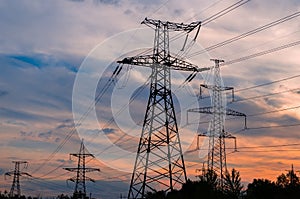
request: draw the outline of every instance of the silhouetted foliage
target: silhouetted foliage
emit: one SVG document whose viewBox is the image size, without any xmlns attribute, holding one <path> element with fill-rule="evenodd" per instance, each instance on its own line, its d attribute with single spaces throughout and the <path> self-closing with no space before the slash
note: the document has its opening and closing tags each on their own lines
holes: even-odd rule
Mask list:
<svg viewBox="0 0 300 199">
<path fill-rule="evenodd" d="M 300 184 L 299 179 L 295 173 L 293 167 L 292 168 L 292 169 L 285 174 L 282 174 L 277 177 L 277 181 L 275 182 L 271 182 L 270 180 L 262 179 L 254 179 L 253 182 L 248 185 L 247 194 L 247 199 L 298 199 L 300 195 Z"/>
<path fill-rule="evenodd" d="M 270 181 L 271 180 L 263 179 L 254 179 L 253 182 L 248 185 L 247 194 L 247 199 L 275 199 L 278 194 L 278 192 L 277 187 L 275 183 Z"/>
<path fill-rule="evenodd" d="M 67 195 L 61 194 L 57 196 L 56 199 L 69 199 L 71 198 Z"/>
<path fill-rule="evenodd" d="M 203 170 L 203 174 L 198 176 L 200 181 L 203 182 L 207 183 L 209 185 L 214 189 L 217 189 L 219 185 L 218 178 L 218 176 L 215 171 L 211 170 Z"/>
<path fill-rule="evenodd" d="M 200 199 L 256 199 L 298 199 L 300 195 L 300 182 L 292 167 L 292 170 L 288 171 L 286 174 L 282 174 L 277 177 L 277 181 L 273 182 L 267 179 L 254 179 L 252 183 L 248 184 L 247 190 L 242 194 L 243 186 L 241 182 L 241 178 L 240 174 L 237 170 L 233 169 L 225 174 L 223 188 L 221 189 L 217 174 L 213 171 L 203 170 L 202 175 L 198 176 L 200 180 L 194 181 L 189 180 L 184 184 L 180 190 L 176 190 L 172 191 L 167 194 L 162 191 L 160 191 L 153 193 L 148 193 L 146 198 L 149 199 Z"/>
<path fill-rule="evenodd" d="M 9 197 L 9 195 L 7 191 L 6 190 L 2 193 L 0 190 L 0 199 L 29 199 L 34 199 L 30 196 L 29 196 L 26 198 L 26 196 L 25 195 L 21 195 L 20 197 L 15 196 L 13 197 Z"/>
<path fill-rule="evenodd" d="M 218 184 L 219 186 L 217 175 L 214 171 L 206 171 L 208 172 L 204 172 L 204 174 L 199 176 L 199 181 L 193 181 L 189 180 L 184 184 L 180 190 L 175 190 L 168 193 L 167 195 L 162 191 L 157 192 L 153 193 L 147 193 L 146 199 L 192 199 L 196 198 L 199 199 L 199 196 L 201 196 L 201 199 L 221 199 L 225 198 L 225 194 L 220 190 Z"/>
<path fill-rule="evenodd" d="M 159 191 L 154 193 L 150 192 L 146 193 L 146 194 L 145 198 L 148 199 L 165 199 L 166 197 L 166 195 L 164 191 Z"/>
<path fill-rule="evenodd" d="M 243 190 L 243 186 L 241 183 L 241 179 L 240 174 L 237 170 L 233 169 L 232 169 L 231 173 L 227 172 L 226 173 L 224 179 L 224 194 L 228 197 L 226 198 L 235 199 L 239 199 L 241 194 L 242 188 Z"/>
<path fill-rule="evenodd" d="M 213 171 L 203 169 L 202 174 L 198 176 L 199 180 L 195 181 L 188 180 L 181 188 L 180 190 L 176 190 L 166 193 L 164 191 L 148 192 L 145 197 L 147 199 L 214 199 L 299 199 L 300 195 L 300 179 L 296 174 L 292 166 L 291 170 L 278 176 L 276 181 L 274 182 L 267 179 L 254 179 L 252 183 L 249 183 L 246 190 L 243 190 L 243 186 L 241 182 L 241 178 L 240 174 L 237 170 L 233 169 L 225 174 L 223 186 L 221 189 L 217 174 Z M 56 197 L 56 199 L 74 199 L 78 198 L 76 194 L 71 197 L 67 195 L 61 194 Z M 0 190 L 0 199 L 11 199 L 7 191 L 1 192 Z M 37 199 L 35 198 L 22 196 L 18 199 Z"/>
</svg>

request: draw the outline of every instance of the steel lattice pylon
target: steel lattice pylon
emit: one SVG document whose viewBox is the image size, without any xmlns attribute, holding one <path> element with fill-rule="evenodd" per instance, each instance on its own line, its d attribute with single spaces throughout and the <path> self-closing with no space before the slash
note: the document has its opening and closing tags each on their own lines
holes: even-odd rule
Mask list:
<svg viewBox="0 0 300 199">
<path fill-rule="evenodd" d="M 31 175 L 25 172 L 21 172 L 20 169 L 20 165 L 24 163 L 26 168 L 28 163 L 27 161 L 11 161 L 15 164 L 15 168 L 14 171 L 10 172 L 7 172 L 4 174 L 9 176 L 13 175 L 13 182 L 9 193 L 9 197 L 12 198 L 20 198 L 21 194 L 20 181 L 20 176 L 24 175 L 31 176 Z"/>
<path fill-rule="evenodd" d="M 208 114 L 212 114 L 212 119 L 209 128 L 208 133 L 204 135 L 209 137 L 209 146 L 207 164 L 207 171 L 214 171 L 218 175 L 219 179 L 219 183 L 221 188 L 223 187 L 224 176 L 227 170 L 226 157 L 226 152 L 225 139 L 228 138 L 232 139 L 236 139 L 235 137 L 228 133 L 224 131 L 224 125 L 225 115 L 245 117 L 245 129 L 246 127 L 246 115 L 244 114 L 225 107 L 226 103 L 225 101 L 225 97 L 222 92 L 225 91 L 232 90 L 232 98 L 233 96 L 233 87 L 225 87 L 222 85 L 222 81 L 220 73 L 220 62 L 224 62 L 223 60 L 213 59 L 211 60 L 215 62 L 215 66 L 211 69 L 213 69 L 213 85 L 200 85 L 200 98 L 202 94 L 201 87 L 212 90 L 212 106 L 199 108 L 189 109 L 188 112 L 194 112 Z"/>
<path fill-rule="evenodd" d="M 198 68 L 197 66 L 182 60 L 170 54 L 169 43 L 169 31 L 180 31 L 188 33 L 198 27 L 198 34 L 201 22 L 194 22 L 189 24 L 166 22 L 146 18 L 142 23 L 154 29 L 155 31 L 153 54 L 125 58 L 117 63 L 123 64 L 136 65 L 148 67 L 152 68 L 151 76 L 150 93 L 144 119 L 142 131 L 139 143 L 132 177 L 128 195 L 128 199 L 144 198 L 147 191 L 155 191 L 159 189 L 167 192 L 179 187 L 186 182 L 186 174 L 178 130 L 171 90 L 171 69 L 176 70 L 199 72 L 209 69 L 205 68 Z"/>
<path fill-rule="evenodd" d="M 78 158 L 77 168 L 63 168 L 66 170 L 72 172 L 76 172 L 76 176 L 72 178 L 68 179 L 76 184 L 75 185 L 73 196 L 74 199 L 83 199 L 87 197 L 86 194 L 86 181 L 90 181 L 95 182 L 95 180 L 86 176 L 86 172 L 100 171 L 100 169 L 92 168 L 86 168 L 86 158 L 90 157 L 94 158 L 94 155 L 89 153 L 86 153 L 86 150 L 84 145 L 83 140 L 82 140 L 79 152 L 80 153 L 70 154 L 70 156 L 73 156 Z"/>
<path fill-rule="evenodd" d="M 227 170 L 226 161 L 225 142 L 224 121 L 225 117 L 224 112 L 224 107 L 222 97 L 222 84 L 220 74 L 220 70 L 219 66 L 220 60 L 215 60 L 214 75 L 214 82 L 212 88 L 212 92 L 213 116 L 209 133 L 209 138 L 210 136 L 209 142 L 208 165 L 208 169 L 217 171 L 222 180 L 224 174 Z"/>
</svg>

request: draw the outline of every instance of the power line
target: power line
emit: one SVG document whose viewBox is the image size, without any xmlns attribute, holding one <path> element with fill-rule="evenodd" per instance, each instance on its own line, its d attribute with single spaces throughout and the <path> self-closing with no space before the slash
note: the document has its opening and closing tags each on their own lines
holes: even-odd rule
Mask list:
<svg viewBox="0 0 300 199">
<path fill-rule="evenodd" d="M 300 126 L 300 123 L 295 123 L 295 124 L 279 125 L 263 126 L 255 127 L 251 127 L 246 129 L 244 129 L 248 131 L 249 130 L 255 130 L 264 129 L 279 128 L 286 128 L 291 127 Z"/>
<path fill-rule="evenodd" d="M 296 75 L 294 76 L 293 76 L 277 80 L 261 84 L 253 86 L 240 89 L 239 89 L 234 92 L 240 92 L 256 88 L 266 86 L 277 83 L 284 81 L 290 80 L 296 78 L 300 77 L 300 75 Z"/>
<path fill-rule="evenodd" d="M 236 151 L 239 153 L 249 153 L 264 152 L 262 153 L 271 152 L 285 152 L 296 151 L 300 151 L 300 149 L 286 149 L 288 150 L 282 149 L 276 149 L 272 150 L 250 150 L 246 151 L 248 150 L 242 151 Z"/>
<path fill-rule="evenodd" d="M 235 103 L 243 101 L 251 100 L 260 98 L 267 97 L 271 96 L 285 93 L 289 92 L 298 91 L 300 88 L 293 88 L 295 89 L 291 89 L 279 92 L 266 94 L 265 95 L 261 95 L 247 98 L 243 98 L 241 99 L 235 100 L 232 102 L 230 103 Z"/>
<path fill-rule="evenodd" d="M 237 53 L 234 54 L 236 55 L 240 55 L 244 53 L 244 52 L 248 52 L 252 50 L 257 49 L 259 47 L 267 46 L 267 44 L 269 44 L 277 42 L 280 40 L 282 40 L 284 38 L 293 38 L 290 36 L 294 35 L 299 34 L 300 30 L 296 30 L 296 31 L 291 32 L 287 34 L 277 37 L 273 37 L 269 40 L 265 42 L 257 44 L 258 45 L 253 45 L 252 47 L 245 49 L 242 50 L 242 49 Z M 223 56 L 223 59 L 227 60 L 228 57 L 230 57 L 230 55 L 225 55 L 227 56 Z"/>
<path fill-rule="evenodd" d="M 300 106 L 293 106 L 295 107 L 291 107 L 280 109 L 275 110 L 271 111 L 261 112 L 248 115 L 247 114 L 247 118 L 252 117 L 268 114 L 279 112 L 280 112 L 288 110 L 292 110 L 300 108 Z M 206 124 L 210 122 L 211 121 L 206 121 L 195 123 L 193 123 L 193 121 L 191 122 L 187 122 L 186 127 L 187 125 L 196 124 Z M 232 118 L 228 118 L 224 119 L 227 121 L 228 120 L 233 120 L 238 118 L 234 117 Z"/>
<path fill-rule="evenodd" d="M 35 177 L 30 177 L 32 178 L 28 178 L 26 179 L 33 183 L 37 183 L 39 186 L 47 188 L 51 190 L 56 190 L 65 191 L 65 189 L 60 185 L 58 185 L 58 184 L 51 181 L 48 181 L 44 179 Z"/>
<path fill-rule="evenodd" d="M 76 131 L 76 127 L 81 125 L 81 122 L 85 120 L 88 115 L 93 109 L 93 108 L 101 99 L 104 95 L 105 93 L 114 81 L 114 80 L 118 75 L 122 69 L 122 65 L 118 65 L 115 69 L 111 76 L 102 89 L 97 96 L 95 100 L 91 103 L 86 111 L 80 118 L 75 125 L 71 129 L 68 133 L 66 137 L 64 139 L 59 145 L 38 168 L 33 171 L 33 173 L 36 173 L 38 171 L 48 162 L 61 150 L 64 145 L 72 136 Z"/>
<path fill-rule="evenodd" d="M 294 106 L 296 107 L 291 107 L 280 109 L 275 110 L 271 111 L 262 112 L 249 115 L 247 115 L 247 117 L 251 117 L 268 114 L 272 113 L 281 112 L 283 111 L 296 109 L 300 108 L 300 106 Z M 275 93 L 268 94 L 266 95 L 257 96 L 249 98 L 246 98 L 239 101 L 251 100 L 249 99 L 255 99 L 263 97 L 275 95 L 283 93 L 288 92 L 294 91 L 299 89 L 298 87 L 297 89 L 293 89 L 286 91 Z M 237 90 L 239 91 L 246 90 L 258 87 L 259 86 L 263 86 L 271 84 L 271 82 L 270 82 L 268 83 L 267 83 L 252 87 L 248 87 L 248 88 Z M 279 80 L 273 81 L 272 83 L 284 81 L 290 79 L 297 77 L 299 77 L 299 75 L 295 76 L 294 76 L 286 78 Z M 122 142 L 118 142 L 123 139 L 125 135 L 121 137 L 116 141 L 115 140 L 114 144 L 119 143 L 123 143 L 125 141 Z M 203 124 L 211 122 L 209 121 L 206 121 L 197 123 L 198 124 Z M 235 118 L 227 118 L 226 120 L 237 119 Z M 186 125 L 192 124 L 188 122 L 188 124 Z M 130 149 L 134 147 L 132 147 L 127 148 Z M 127 139 L 125 142 L 126 142 L 129 140 Z M 134 138 L 129 138 L 132 139 Z M 236 102 L 235 100 L 234 102 Z"/>
<path fill-rule="evenodd" d="M 47 173 L 42 175 L 43 176 L 39 176 L 39 178 L 42 178 L 46 176 L 51 174 L 52 173 L 56 171 L 60 168 L 62 168 L 62 167 L 65 163 L 64 161 L 63 163 L 51 170 Z"/>
<path fill-rule="evenodd" d="M 273 113 L 280 112 L 288 110 L 291 110 L 300 108 L 300 106 L 293 106 L 295 107 L 291 107 L 280 109 L 275 110 L 271 111 L 264 112 L 253 114 L 247 115 L 247 117 L 252 117 L 262 115 Z"/>
<path fill-rule="evenodd" d="M 116 115 L 117 115 L 121 114 L 125 109 L 126 111 L 126 107 L 130 105 L 142 92 L 146 87 L 149 83 L 150 79 L 149 77 L 144 84 L 140 87 L 139 88 L 137 92 L 133 95 L 129 102 L 120 109 L 119 110 Z M 114 117 L 112 117 L 104 126 L 101 130 L 103 130 L 111 125 L 114 121 Z M 100 153 L 99 153 L 95 155 L 99 155 L 111 148 L 114 145 L 111 145 L 103 149 Z M 111 144 L 116 144 L 126 136 L 126 134 L 124 134 L 124 135 L 120 137 L 115 141 Z"/>
<path fill-rule="evenodd" d="M 194 18 L 207 10 L 212 7 L 216 5 L 222 1 L 225 1 L 223 0 L 219 0 L 214 2 L 213 3 L 202 10 L 194 15 L 195 16 L 188 18 L 190 19 L 188 19 L 184 21 L 189 21 L 193 19 Z"/>
<path fill-rule="evenodd" d="M 240 151 L 240 149 L 255 149 L 272 148 L 280 148 L 287 147 L 300 146 L 300 143 L 292 143 L 290 144 L 286 144 L 270 145 L 266 145 L 250 146 L 242 146 L 238 147 L 238 151 L 236 152 L 247 152 L 245 151 Z M 199 148 L 195 148 L 197 149 L 193 149 L 186 152 L 189 153 L 202 150 L 207 150 L 209 149 Z M 228 148 L 226 149 L 231 149 L 235 150 L 237 148 Z M 289 150 L 296 150 L 294 149 L 284 149 L 288 151 Z M 274 149 L 277 150 L 285 150 L 283 149 Z M 257 151 L 258 150 L 253 150 L 253 152 Z M 300 151 L 300 149 L 295 149 L 298 150 Z"/>
<path fill-rule="evenodd" d="M 249 87 L 239 89 L 235 91 L 235 93 L 244 91 L 260 87 L 266 86 L 277 83 L 281 82 L 286 81 L 300 77 L 300 75 L 294 75 L 296 76 L 292 76 L 277 80 L 269 82 L 268 82 L 261 84 Z M 211 96 L 207 96 L 205 97 L 200 98 L 202 99 L 211 98 L 209 97 Z M 194 102 L 190 105 L 196 104 L 194 103 L 198 102 L 198 99 L 197 101 Z"/>
<path fill-rule="evenodd" d="M 202 25 L 206 25 L 215 20 L 236 9 L 249 2 L 251 0 L 245 0 L 247 1 L 241 0 L 228 7 L 213 15 L 208 18 L 203 20 L 202 23 Z"/>
<path fill-rule="evenodd" d="M 216 44 L 194 53 L 190 54 L 187 58 L 190 58 L 197 55 L 205 53 L 205 52 L 213 50 L 217 48 L 222 47 L 229 44 L 239 40 L 257 33 L 267 29 L 285 22 L 300 16 L 300 12 L 295 12 L 297 13 L 292 14 L 277 20 L 262 26 L 257 28 L 241 34 L 232 38 Z"/>
<path fill-rule="evenodd" d="M 237 2 L 222 10 L 218 12 L 203 20 L 201 26 L 206 25 L 211 22 L 227 14 L 243 5 L 249 2 L 250 0 L 241 0 Z M 172 42 L 176 40 L 185 35 L 185 33 L 179 33 L 174 36 L 170 38 L 170 42 Z M 214 3 L 210 6 L 207 8 L 203 10 L 205 10 L 214 5 L 224 0 L 220 0 L 215 3 Z M 192 42 L 192 43 L 195 42 L 195 38 Z M 152 50 L 150 49 L 147 51 L 149 52 Z M 200 13 L 203 12 L 202 10 Z M 184 20 L 187 21 L 189 20 Z M 191 48 L 190 46 L 189 48 Z"/>
<path fill-rule="evenodd" d="M 215 20 L 227 14 L 243 5 L 249 2 L 250 0 L 241 0 L 237 2 L 222 10 L 203 20 L 202 19 L 201 26 L 202 26 L 206 25 Z M 170 39 L 170 43 L 171 42 L 178 39 L 179 38 L 184 35 L 184 33 L 180 33 Z M 196 41 L 196 37 L 190 42 L 194 43 Z M 192 45 L 191 46 L 187 49 L 191 49 Z M 221 2 L 219 1 L 214 4 Z M 189 51 L 185 52 L 188 53 Z M 200 28 L 198 31 L 199 32 Z M 184 54 L 183 52 L 182 54 Z M 186 38 L 187 40 L 187 37 Z"/>
<path fill-rule="evenodd" d="M 269 54 L 286 49 L 292 47 L 296 46 L 300 44 L 300 40 L 298 41 L 297 41 L 290 43 L 277 47 L 267 50 L 257 53 L 256 53 L 246 56 L 237 59 L 231 60 L 229 61 L 224 63 L 223 65 L 229 65 L 244 61 L 254 58 Z"/>
<path fill-rule="evenodd" d="M 300 143 L 291 143 L 293 144 L 288 144 L 272 145 L 268 145 L 252 146 L 244 146 L 238 148 L 240 149 L 249 149 L 264 148 L 270 148 L 285 147 L 296 146 L 300 146 Z"/>
</svg>

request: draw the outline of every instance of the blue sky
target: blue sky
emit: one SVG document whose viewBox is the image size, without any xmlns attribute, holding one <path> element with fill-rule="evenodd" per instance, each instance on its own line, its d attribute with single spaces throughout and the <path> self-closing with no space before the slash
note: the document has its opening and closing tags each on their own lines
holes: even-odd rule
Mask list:
<svg viewBox="0 0 300 199">
<path fill-rule="evenodd" d="M 47 191 L 56 190 L 53 180 L 59 180 L 62 186 L 66 186 L 66 193 L 72 193 L 72 185 L 67 186 L 64 181 L 72 175 L 65 172 L 61 167 L 74 166 L 75 161 L 68 161 L 68 154 L 78 151 L 82 134 L 75 133 L 55 156 L 46 165 L 42 164 L 64 139 L 77 122 L 73 119 L 74 107 L 74 87 L 77 77 L 83 72 L 87 78 L 85 84 L 100 77 L 101 81 L 96 84 L 96 89 L 100 90 L 111 74 L 115 66 L 110 67 L 106 64 L 122 55 L 128 53 L 127 49 L 146 47 L 151 48 L 153 30 L 144 28 L 140 23 L 145 17 L 181 22 L 205 19 L 237 1 L 231 0 L 212 1 L 200 0 L 181 1 L 177 0 L 162 1 L 110 0 L 55 0 L 51 1 L 5 0 L 0 2 L 0 137 L 0 173 L 13 169 L 12 160 L 29 160 L 29 166 L 26 171 L 50 183 L 45 185 L 41 183 L 37 190 L 31 191 L 36 185 L 28 183 L 24 186 L 24 192 L 34 196 Z M 135 91 L 147 81 L 148 69 L 134 68 L 123 68 L 120 81 L 110 89 L 96 107 L 97 124 L 88 118 L 82 128 L 87 133 L 86 138 L 90 146 L 90 151 L 98 154 L 96 160 L 91 162 L 92 166 L 100 168 L 101 172 L 92 176 L 100 182 L 93 186 L 100 198 L 110 198 L 109 193 L 115 192 L 113 196 L 118 197 L 120 193 L 126 194 L 132 168 L 137 137 L 141 128 L 137 120 L 143 116 L 148 89 L 143 90 L 142 95 L 108 126 L 112 114 L 117 114 L 124 101 L 125 105 Z M 198 48 L 207 47 L 296 12 L 300 10 L 300 0 L 268 0 L 264 1 L 252 0 L 245 5 L 202 27 L 197 42 Z M 222 67 L 222 75 L 225 86 L 234 86 L 237 90 L 299 74 L 299 45 L 291 48 L 253 59 Z M 300 23 L 298 17 L 274 27 L 212 51 L 200 57 L 193 57 L 189 61 L 201 66 L 208 66 L 210 58 L 219 58 L 228 61 L 299 40 Z M 274 178 L 294 163 L 296 169 L 300 167 L 299 152 L 295 151 L 275 152 L 257 152 L 253 158 L 253 152 L 241 152 L 228 155 L 228 165 L 241 171 L 242 178 L 246 183 L 257 177 Z M 299 106 L 298 77 L 279 83 L 235 93 L 237 100 L 271 93 L 282 92 L 282 94 L 232 103 L 230 107 L 250 115 L 263 112 Z M 288 128 L 264 129 L 244 131 L 236 134 L 239 146 L 255 146 L 300 143 L 297 126 Z M 275 113 L 249 117 L 248 126 L 253 127 L 299 123 L 300 116 L 298 108 Z M 195 96 L 189 94 L 188 90 L 184 89 L 175 93 L 179 100 L 180 118 L 182 122 L 180 126 L 184 148 L 195 149 L 195 125 L 185 125 L 185 114 L 183 108 L 186 102 L 195 100 Z M 201 166 L 205 158 L 200 151 L 184 154 L 187 161 L 189 178 L 195 179 L 195 169 Z M 241 120 L 226 121 L 228 131 L 234 132 L 242 129 Z M 131 137 L 126 137 L 118 143 L 119 148 L 113 148 L 103 151 L 111 143 L 123 136 L 125 131 L 132 131 Z M 199 75 L 188 87 L 197 94 L 199 84 L 203 82 L 203 78 Z M 87 58 L 95 58 L 92 62 L 98 64 L 91 71 L 83 71 Z M 176 89 L 189 74 L 176 74 L 173 82 Z M 9 189 L 11 181 L 0 179 L 0 190 Z M 120 119 L 128 117 L 128 112 L 134 116 L 130 123 Z M 129 43 L 118 41 L 125 35 L 130 37 Z M 89 103 L 82 103 L 82 112 L 88 108 Z M 291 148 L 279 148 L 286 150 L 297 150 L 298 145 Z M 176 50 L 184 39 L 173 45 Z M 205 131 L 208 125 L 201 125 L 200 130 Z M 100 54 L 106 52 L 105 57 L 92 57 Z M 90 97 L 82 94 L 81 102 Z M 120 156 L 120 149 L 129 156 Z M 192 120 L 197 121 L 199 116 L 192 115 Z M 96 134 L 98 139 L 88 140 Z M 81 86 L 89 91 L 88 84 Z M 104 72 L 97 75 L 94 70 Z M 59 169 L 45 176 L 55 168 Z M 120 49 L 112 48 L 118 44 Z M 103 133 L 98 129 L 105 127 Z M 200 119 L 209 119 L 201 115 Z"/>
</svg>

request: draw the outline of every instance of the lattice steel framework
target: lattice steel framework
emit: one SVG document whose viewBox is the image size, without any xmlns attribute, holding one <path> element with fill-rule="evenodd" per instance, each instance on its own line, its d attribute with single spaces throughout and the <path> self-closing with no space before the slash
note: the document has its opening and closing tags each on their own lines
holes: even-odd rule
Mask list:
<svg viewBox="0 0 300 199">
<path fill-rule="evenodd" d="M 20 165 L 25 164 L 24 168 L 25 167 L 27 167 L 28 163 L 27 161 L 11 161 L 15 164 L 15 168 L 14 171 L 4 173 L 6 174 L 4 175 L 12 176 L 13 174 L 13 182 L 9 193 L 9 197 L 12 198 L 20 198 L 21 194 L 20 181 L 20 176 L 24 175 L 31 176 L 31 175 L 26 172 L 21 172 L 20 169 Z"/>
<path fill-rule="evenodd" d="M 188 33 L 198 28 L 196 35 L 198 34 L 201 22 L 194 22 L 190 24 L 177 23 L 148 19 L 146 18 L 142 23 L 154 29 L 155 33 L 153 53 L 150 55 L 143 55 L 125 58 L 117 63 L 149 67 L 152 69 L 151 76 L 150 93 L 144 119 L 142 131 L 138 147 L 135 163 L 128 195 L 128 199 L 144 198 L 147 191 L 155 192 L 158 189 L 167 192 L 179 187 L 186 182 L 186 174 L 178 130 L 171 90 L 171 69 L 176 70 L 199 72 L 209 69 L 207 68 L 199 68 L 197 66 L 171 55 L 169 45 L 169 31 L 180 31 Z"/>
<path fill-rule="evenodd" d="M 218 175 L 219 179 L 220 186 L 223 187 L 224 174 L 225 174 L 227 170 L 226 157 L 226 152 L 225 139 L 228 138 L 232 139 L 236 139 L 235 137 L 228 133 L 224 131 L 224 125 L 225 115 L 245 117 L 245 129 L 246 127 L 246 116 L 245 114 L 225 107 L 226 104 L 224 100 L 224 96 L 221 92 L 232 90 L 232 98 L 233 96 L 233 87 L 223 87 L 220 72 L 220 62 L 224 62 L 223 60 L 213 59 L 211 60 L 215 62 L 215 66 L 213 68 L 213 85 L 200 85 L 200 97 L 202 94 L 201 87 L 212 90 L 212 107 L 206 107 L 190 109 L 189 108 L 188 112 L 194 112 L 208 114 L 212 114 L 212 120 L 211 120 L 208 133 L 204 135 L 209 137 L 209 146 L 207 164 L 207 170 L 214 171 Z"/>
<path fill-rule="evenodd" d="M 95 180 L 91 178 L 86 176 L 86 173 L 89 172 L 100 171 L 100 169 L 94 168 L 86 168 L 86 159 L 89 158 L 94 158 L 94 155 L 86 152 L 85 146 L 84 145 L 83 140 L 82 140 L 80 148 L 79 153 L 70 154 L 70 156 L 74 156 L 74 157 L 78 158 L 77 167 L 75 168 L 63 168 L 66 170 L 72 172 L 76 172 L 76 176 L 72 178 L 68 179 L 76 184 L 75 185 L 73 196 L 74 199 L 82 199 L 87 198 L 86 191 L 86 181 L 96 182 L 95 181 Z"/>
</svg>

